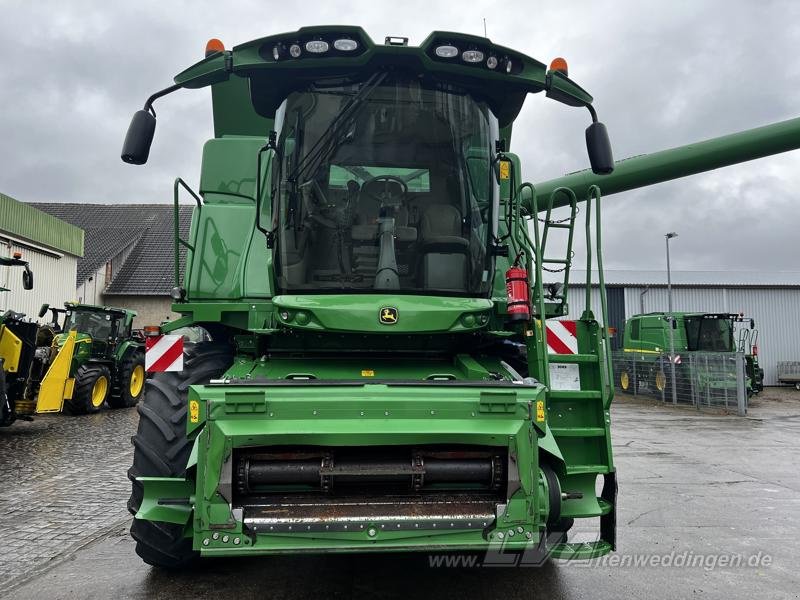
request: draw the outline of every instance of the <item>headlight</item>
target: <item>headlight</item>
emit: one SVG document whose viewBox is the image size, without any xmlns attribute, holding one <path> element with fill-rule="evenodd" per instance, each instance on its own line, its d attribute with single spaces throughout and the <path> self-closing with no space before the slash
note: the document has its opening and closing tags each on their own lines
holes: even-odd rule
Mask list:
<svg viewBox="0 0 800 600">
<path fill-rule="evenodd" d="M 299 45 L 297 44 L 292 44 L 289 49 L 289 53 L 293 58 L 297 58 L 301 55 L 302 51 Z"/>
<path fill-rule="evenodd" d="M 313 40 L 305 43 L 305 48 L 308 52 L 316 54 L 321 54 L 327 52 L 329 49 L 329 45 L 327 41 L 321 40 Z"/>
<path fill-rule="evenodd" d="M 462 53 L 462 60 L 469 63 L 478 63 L 484 61 L 484 53 L 478 50 L 467 50 Z"/>
<path fill-rule="evenodd" d="M 340 51 L 347 52 L 353 51 L 358 48 L 358 44 L 355 40 L 344 38 L 342 39 L 338 39 L 334 41 L 333 45 L 335 49 Z"/>
<path fill-rule="evenodd" d="M 435 54 L 442 58 L 452 58 L 457 56 L 459 51 L 455 46 L 449 45 L 443 45 L 435 48 Z"/>
<path fill-rule="evenodd" d="M 489 57 L 486 62 L 487 67 L 490 69 L 494 69 L 498 66 L 498 61 L 496 57 L 494 56 L 489 56 Z"/>
</svg>

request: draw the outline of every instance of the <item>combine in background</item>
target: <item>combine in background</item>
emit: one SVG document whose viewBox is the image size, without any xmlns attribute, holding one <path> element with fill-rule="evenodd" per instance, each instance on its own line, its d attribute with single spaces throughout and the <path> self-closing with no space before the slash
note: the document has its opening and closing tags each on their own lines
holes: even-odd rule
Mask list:
<svg viewBox="0 0 800 600">
<path fill-rule="evenodd" d="M 669 368 L 670 359 L 675 363 L 675 387 L 678 401 L 691 402 L 692 385 L 709 392 L 736 388 L 735 372 L 716 369 L 701 360 L 689 360 L 698 354 L 730 354 L 736 352 L 744 352 L 747 392 L 753 394 L 763 390 L 763 371 L 758 364 L 757 332 L 753 319 L 746 319 L 740 314 L 715 314 L 678 312 L 666 313 L 657 312 L 630 317 L 625 324 L 623 342 L 624 362 L 618 362 L 616 375 L 619 388 L 626 393 L 631 393 L 645 385 L 654 393 L 672 399 L 672 374 Z M 737 342 L 735 326 L 739 323 L 748 323 L 750 328 L 740 327 Z M 670 358 L 670 337 L 674 346 L 674 358 Z"/>
</svg>

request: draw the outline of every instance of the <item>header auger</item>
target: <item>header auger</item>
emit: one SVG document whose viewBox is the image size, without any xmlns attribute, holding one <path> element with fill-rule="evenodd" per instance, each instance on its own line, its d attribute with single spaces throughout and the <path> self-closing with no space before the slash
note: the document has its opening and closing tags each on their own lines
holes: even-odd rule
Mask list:
<svg viewBox="0 0 800 600">
<path fill-rule="evenodd" d="M 203 326 L 213 340 L 188 346 L 182 373 L 157 373 L 147 384 L 135 446 L 130 502 L 138 554 L 150 564 L 175 567 L 200 556 L 319 552 L 501 549 L 535 562 L 548 556 L 590 558 L 615 548 L 616 483 L 609 429 L 612 386 L 604 303 L 596 320 L 590 304 L 574 328 L 578 354 L 548 357 L 544 319 L 564 314 L 578 201 L 587 201 L 586 236 L 599 216 L 602 183 L 615 167 L 605 128 L 597 119 L 590 95 L 567 77 L 563 59 L 550 66 L 482 37 L 435 31 L 418 48 L 397 37 L 376 45 L 361 28 L 329 26 L 270 36 L 226 50 L 215 40 L 202 61 L 177 75 L 174 85 L 154 94 L 134 117 L 123 147 L 122 160 L 138 165 L 147 161 L 155 127 L 154 100 L 182 88 L 212 88 L 215 137 L 206 143 L 198 194 L 179 178 L 175 184 L 176 212 L 180 191 L 188 191 L 196 204 L 189 239 L 175 239 L 176 266 L 180 245 L 187 249 L 185 273 L 175 272 L 174 309 L 183 317 L 162 327 L 165 333 L 186 326 Z M 590 163 L 599 180 L 592 188 L 542 196 L 523 180 L 519 160 L 509 150 L 512 125 L 527 95 L 540 92 L 568 106 L 588 109 L 593 120 L 586 133 Z M 575 518 L 600 518 L 596 542 L 571 544 L 566 539 Z M 571 389 L 551 389 L 550 362 L 576 364 L 580 382 Z M 552 251 L 553 228 L 569 230 L 567 252 Z M 568 218 L 556 222 L 549 213 L 564 200 L 573 208 Z M 602 274 L 599 231 L 587 244 Z M 564 272 L 562 285 L 544 283 L 543 270 Z"/>
</svg>

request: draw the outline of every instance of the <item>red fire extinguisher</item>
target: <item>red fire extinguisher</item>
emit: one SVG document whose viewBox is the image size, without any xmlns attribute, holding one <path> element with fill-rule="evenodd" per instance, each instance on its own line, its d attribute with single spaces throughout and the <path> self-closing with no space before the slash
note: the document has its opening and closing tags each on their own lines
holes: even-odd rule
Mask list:
<svg viewBox="0 0 800 600">
<path fill-rule="evenodd" d="M 526 269 L 520 267 L 515 264 L 507 270 L 506 275 L 507 301 L 508 314 L 511 321 L 526 321 L 530 320 L 530 307 L 528 282 Z"/>
</svg>

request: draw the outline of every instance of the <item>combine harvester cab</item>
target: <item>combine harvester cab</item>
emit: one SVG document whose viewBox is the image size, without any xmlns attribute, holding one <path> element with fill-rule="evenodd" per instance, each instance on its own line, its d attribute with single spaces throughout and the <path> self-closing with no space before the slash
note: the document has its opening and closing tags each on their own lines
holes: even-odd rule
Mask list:
<svg viewBox="0 0 800 600">
<path fill-rule="evenodd" d="M 531 564 L 548 556 L 590 559 L 615 548 L 616 482 L 609 429 L 613 391 L 600 248 L 600 193 L 609 179 L 615 192 L 649 183 L 637 172 L 617 181 L 608 137 L 591 104 L 593 98 L 568 77 L 566 63 L 558 58 L 549 66 L 481 37 L 435 31 L 418 48 L 397 37 L 376 45 L 360 27 L 309 27 L 225 49 L 218 40 L 210 40 L 205 59 L 176 76 L 174 85 L 153 94 L 133 117 L 121 156 L 130 164 L 146 163 L 156 127 L 154 100 L 181 89 L 212 87 L 215 137 L 205 144 L 198 194 L 179 178 L 175 183 L 175 310 L 183 317 L 162 327 L 164 335 L 184 327 L 202 326 L 212 340 L 186 345 L 182 371 L 157 373 L 148 380 L 136 437 L 129 508 L 136 517 L 131 529 L 140 556 L 150 564 L 176 568 L 197 557 L 304 552 L 500 550 Z M 519 159 L 509 151 L 512 125 L 528 94 L 540 93 L 568 106 L 588 109 L 593 121 L 585 132 L 592 173 L 536 186 L 523 182 Z M 574 324 L 575 348 L 568 353 L 548 355 L 546 318 L 566 318 L 574 230 L 585 226 L 587 241 L 587 308 Z M 668 172 L 643 164 L 665 179 L 737 162 L 736 152 L 698 166 L 685 160 Z M 569 543 L 566 537 L 576 518 L 598 523 L 592 543 Z M 196 204 L 187 240 L 178 235 L 178 202 L 181 192 Z M 572 385 L 551 385 L 551 367 L 566 367 Z M 600 285 L 601 307 L 590 306 L 590 287 Z M 584 202 L 585 225 L 577 222 L 578 202 Z M 186 248 L 185 273 L 180 272 L 179 248 Z M 567 206 L 565 219 L 554 216 L 557 208 Z M 594 256 L 600 277 L 591 281 Z"/>
</svg>

